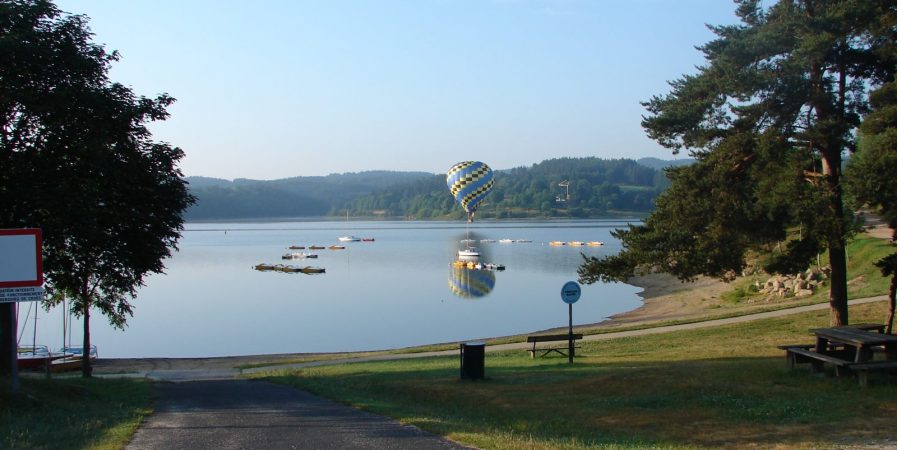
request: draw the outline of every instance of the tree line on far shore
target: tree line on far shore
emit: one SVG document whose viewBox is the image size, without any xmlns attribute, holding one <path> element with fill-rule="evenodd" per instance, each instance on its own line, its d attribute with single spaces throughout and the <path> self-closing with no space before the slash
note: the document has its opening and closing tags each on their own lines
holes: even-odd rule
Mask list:
<svg viewBox="0 0 897 450">
<path fill-rule="evenodd" d="M 353 217 L 436 219 L 462 218 L 463 212 L 455 203 L 445 184 L 445 175 L 420 172 L 369 171 L 314 177 L 296 177 L 270 181 L 238 179 L 232 181 L 205 177 L 188 177 L 190 192 L 197 197 L 197 203 L 186 211 L 187 220 L 243 219 L 262 218 L 342 216 L 348 212 Z M 550 159 L 531 166 L 496 171 L 495 186 L 478 212 L 479 218 L 512 217 L 597 217 L 621 212 L 646 213 L 652 210 L 654 199 L 669 185 L 662 168 L 691 163 L 689 159 L 667 161 L 654 158 L 609 160 L 592 157 Z"/>
</svg>

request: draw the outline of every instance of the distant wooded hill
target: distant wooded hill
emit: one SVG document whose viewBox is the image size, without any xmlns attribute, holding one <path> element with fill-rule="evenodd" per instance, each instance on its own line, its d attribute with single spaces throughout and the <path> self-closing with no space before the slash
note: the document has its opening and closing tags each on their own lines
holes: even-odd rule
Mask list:
<svg viewBox="0 0 897 450">
<path fill-rule="evenodd" d="M 187 177 L 191 193 L 197 197 L 197 201 L 185 214 L 187 220 L 242 219 L 300 217 L 317 217 L 329 215 L 343 215 L 347 209 L 353 217 L 398 217 L 424 219 L 439 218 L 459 218 L 463 215 L 446 188 L 444 175 L 419 172 L 370 171 L 314 177 L 298 177 L 268 181 L 244 179 L 228 180 L 204 177 Z M 679 164 L 683 161 L 663 161 L 652 158 L 636 161 L 624 159 L 606 160 L 595 158 L 562 158 L 544 161 L 535 165 L 496 172 L 495 186 L 478 212 L 478 218 L 499 217 L 594 217 L 616 212 L 649 212 L 657 195 L 667 186 L 667 181 L 659 167 Z M 568 188 L 557 185 L 564 181 L 570 182 Z"/>
</svg>

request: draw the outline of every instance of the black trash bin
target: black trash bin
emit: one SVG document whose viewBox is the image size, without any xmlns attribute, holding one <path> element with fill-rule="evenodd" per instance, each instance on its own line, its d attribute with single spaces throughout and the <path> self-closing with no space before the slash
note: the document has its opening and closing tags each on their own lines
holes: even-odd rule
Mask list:
<svg viewBox="0 0 897 450">
<path fill-rule="evenodd" d="M 484 379 L 484 370 L 485 342 L 469 342 L 460 344 L 461 364 L 460 375 L 462 379 L 469 379 L 473 380 L 480 379 Z"/>
</svg>

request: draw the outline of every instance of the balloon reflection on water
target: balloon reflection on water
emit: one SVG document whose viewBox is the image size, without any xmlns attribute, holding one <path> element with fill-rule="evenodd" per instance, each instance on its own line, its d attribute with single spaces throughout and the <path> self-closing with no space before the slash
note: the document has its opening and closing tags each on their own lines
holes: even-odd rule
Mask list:
<svg viewBox="0 0 897 450">
<path fill-rule="evenodd" d="M 451 290 L 456 296 L 464 298 L 476 298 L 488 295 L 494 287 L 495 283 L 495 273 L 489 270 L 473 269 L 461 266 L 452 265 L 448 284 Z"/>
</svg>

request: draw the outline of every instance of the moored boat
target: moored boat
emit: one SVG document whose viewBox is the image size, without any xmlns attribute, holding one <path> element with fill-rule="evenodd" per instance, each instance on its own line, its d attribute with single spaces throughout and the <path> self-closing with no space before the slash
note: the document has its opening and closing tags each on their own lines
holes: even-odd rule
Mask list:
<svg viewBox="0 0 897 450">
<path fill-rule="evenodd" d="M 295 250 L 301 250 L 305 249 L 305 246 L 292 245 L 288 247 L 288 249 Z"/>
<path fill-rule="evenodd" d="M 318 258 L 318 254 L 313 254 L 301 252 L 297 253 L 289 253 L 282 255 L 282 259 L 297 259 L 314 258 Z"/>
<path fill-rule="evenodd" d="M 550 247 L 551 246 L 565 246 L 566 244 L 565 242 L 561 241 L 553 241 L 549 242 Z"/>
<path fill-rule="evenodd" d="M 463 259 L 478 258 L 480 255 L 478 251 L 472 247 L 466 249 L 458 250 L 458 256 Z"/>
<path fill-rule="evenodd" d="M 362 241 L 360 240 L 362 239 L 352 235 L 349 235 L 345 236 L 341 236 L 337 239 L 341 242 L 355 242 Z"/>
<path fill-rule="evenodd" d="M 258 264 L 253 267 L 255 270 L 264 271 L 268 271 L 275 270 L 277 266 L 272 264 L 264 263 L 260 263 L 262 264 Z"/>
<path fill-rule="evenodd" d="M 321 250 L 326 248 L 323 246 L 312 245 L 307 247 L 309 248 L 307 249 L 314 250 Z"/>
<path fill-rule="evenodd" d="M 583 246 L 584 244 L 583 242 L 579 241 L 572 241 L 568 242 L 569 247 L 570 246 Z"/>
<path fill-rule="evenodd" d="M 505 239 L 501 239 L 497 242 L 504 244 L 508 244 L 516 242 L 512 239 L 506 238 Z"/>
<path fill-rule="evenodd" d="M 376 240 L 372 237 L 366 237 L 361 239 L 362 242 L 373 242 Z"/>
<path fill-rule="evenodd" d="M 604 244 L 603 242 L 599 241 L 591 241 L 587 243 L 587 246 L 603 246 Z"/>
<path fill-rule="evenodd" d="M 333 245 L 329 246 L 331 247 L 327 247 L 331 250 L 342 250 L 346 248 L 345 246 Z"/>
</svg>

